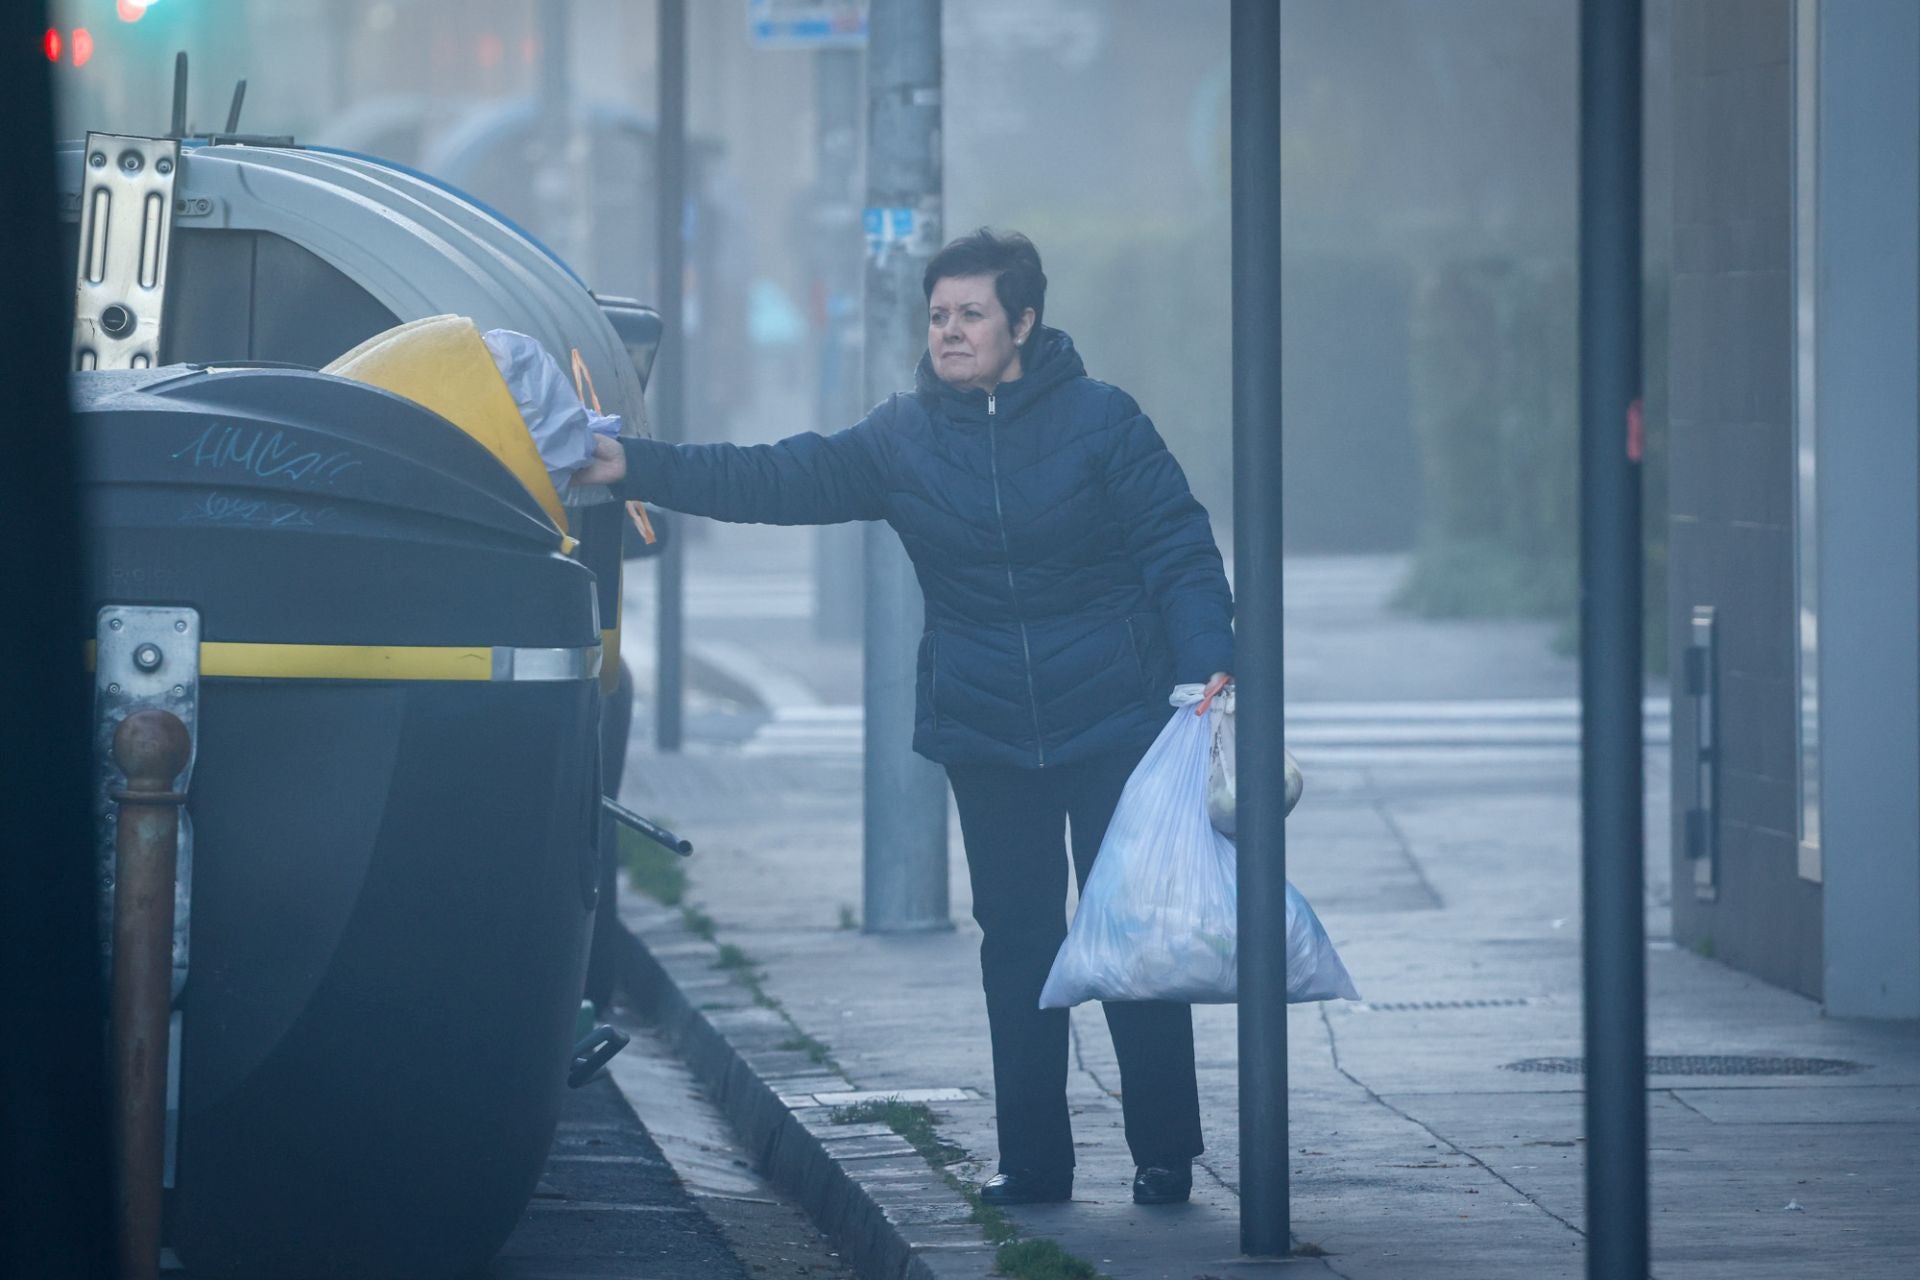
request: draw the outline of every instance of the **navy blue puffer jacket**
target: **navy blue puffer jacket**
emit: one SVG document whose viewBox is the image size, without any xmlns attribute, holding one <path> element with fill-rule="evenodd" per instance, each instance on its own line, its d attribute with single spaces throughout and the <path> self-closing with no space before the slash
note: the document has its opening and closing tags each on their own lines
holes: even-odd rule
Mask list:
<svg viewBox="0 0 1920 1280">
<path fill-rule="evenodd" d="M 1207 516 L 1152 424 L 1126 392 L 1088 377 L 1067 335 L 1042 327 L 1020 378 L 988 393 L 951 388 L 922 357 L 915 393 L 891 396 L 854 427 L 830 436 L 804 434 L 761 447 L 627 440 L 627 496 L 685 512 L 738 522 L 802 524 L 881 519 L 897 530 L 917 572 L 927 609 L 919 660 L 915 750 L 939 762 L 1046 767 L 1146 745 L 1167 721 L 1170 687 L 1232 668 L 1231 597 Z"/>
</svg>

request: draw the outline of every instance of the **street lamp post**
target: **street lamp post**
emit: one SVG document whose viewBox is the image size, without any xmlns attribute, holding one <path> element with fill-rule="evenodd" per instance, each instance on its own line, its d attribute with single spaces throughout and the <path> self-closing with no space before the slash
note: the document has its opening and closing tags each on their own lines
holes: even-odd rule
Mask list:
<svg viewBox="0 0 1920 1280">
<path fill-rule="evenodd" d="M 1279 66 L 1280 0 L 1233 0 L 1230 17 L 1231 143 L 1232 336 L 1236 607 L 1235 677 L 1238 687 L 1237 774 L 1243 778 L 1284 778 L 1281 474 L 1281 297 Z M 1286 999 L 1285 788 L 1248 786 L 1238 796 L 1238 1010 L 1242 1252 L 1254 1256 L 1284 1256 L 1291 1251 Z"/>
<path fill-rule="evenodd" d="M 673 442 L 684 438 L 686 326 L 683 301 L 686 147 L 686 109 L 687 49 L 685 0 L 658 0 L 659 105 L 656 138 L 656 165 L 658 177 L 657 255 L 662 336 L 652 375 L 654 419 L 659 438 Z M 659 556 L 656 681 L 656 744 L 661 751 L 679 751 L 683 740 L 684 674 L 684 535 L 668 537 Z"/>
<path fill-rule="evenodd" d="M 1580 12 L 1579 277 L 1583 938 L 1588 1275 L 1594 1280 L 1644 1280 L 1649 1265 L 1645 1064 L 1641 537 L 1641 90 L 1642 16 L 1640 0 L 1583 0 Z"/>
<path fill-rule="evenodd" d="M 922 274 L 940 244 L 943 176 L 940 145 L 941 0 L 874 0 L 869 10 L 867 204 L 868 255 L 865 277 L 865 375 L 869 404 L 910 383 L 927 334 Z M 911 563 L 893 528 L 876 520 L 865 525 L 865 771 L 863 881 L 863 927 L 870 932 L 906 932 L 949 928 L 946 779 L 939 766 L 911 752 L 917 642 L 924 625 L 924 606 Z"/>
</svg>

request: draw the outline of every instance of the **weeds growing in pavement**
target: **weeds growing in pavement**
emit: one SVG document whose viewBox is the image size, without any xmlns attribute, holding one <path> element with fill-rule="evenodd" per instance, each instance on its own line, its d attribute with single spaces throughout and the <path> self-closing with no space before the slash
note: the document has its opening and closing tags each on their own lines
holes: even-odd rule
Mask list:
<svg viewBox="0 0 1920 1280">
<path fill-rule="evenodd" d="M 825 1045 L 813 1037 L 803 1033 L 784 1041 L 778 1046 L 781 1051 L 805 1053 L 814 1064 L 824 1066 L 831 1065 L 832 1059 Z"/>
<path fill-rule="evenodd" d="M 764 986 L 764 975 L 751 955 L 737 945 L 718 942 L 715 922 L 696 907 L 684 906 L 681 913 L 688 929 L 717 948 L 712 967 L 728 972 L 735 983 L 745 990 L 754 1006 L 772 1011 L 784 1021 L 795 1034 L 779 1046 L 781 1050 L 804 1052 L 816 1064 L 838 1072 L 839 1067 L 832 1057 L 828 1046 L 805 1033 Z M 709 1002 L 700 1006 L 703 1011 L 716 1011 L 738 1007 L 722 1002 Z"/>
<path fill-rule="evenodd" d="M 995 1266 L 996 1273 L 1025 1280 L 1099 1280 L 1100 1274 L 1091 1263 L 1067 1251 L 1051 1239 L 1029 1238 L 1003 1244 L 996 1253 Z"/>
<path fill-rule="evenodd" d="M 626 870 L 629 884 L 634 890 L 668 906 L 679 906 L 684 898 L 688 882 L 683 860 L 679 855 L 630 828 L 619 826 L 617 850 L 620 863 Z"/>
<path fill-rule="evenodd" d="M 831 1109 L 827 1118 L 833 1124 L 882 1123 L 908 1142 L 970 1206 L 972 1220 L 990 1243 L 996 1245 L 996 1273 L 1018 1280 L 1103 1280 L 1093 1265 L 1048 1239 L 1021 1238 L 1018 1227 L 1004 1211 L 983 1201 L 977 1187 L 953 1174 L 948 1167 L 968 1159 L 968 1152 L 938 1135 L 934 1111 L 923 1103 L 908 1103 L 895 1098 L 883 1098 Z"/>
<path fill-rule="evenodd" d="M 876 1123 L 886 1125 L 905 1140 L 935 1168 L 944 1170 L 945 1166 L 964 1160 L 968 1154 L 963 1149 L 940 1138 L 936 1130 L 934 1113 L 923 1103 L 908 1103 L 895 1098 L 882 1098 L 834 1108 L 829 1113 L 829 1121 L 834 1124 Z"/>
</svg>

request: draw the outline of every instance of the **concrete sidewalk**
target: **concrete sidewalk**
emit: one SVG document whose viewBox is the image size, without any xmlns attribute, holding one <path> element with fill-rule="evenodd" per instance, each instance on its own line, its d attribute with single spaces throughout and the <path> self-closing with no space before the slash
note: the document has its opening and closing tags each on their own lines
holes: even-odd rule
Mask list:
<svg viewBox="0 0 1920 1280">
<path fill-rule="evenodd" d="M 1295 1007 L 1290 1018 L 1294 1233 L 1323 1256 L 1259 1263 L 1238 1258 L 1236 1047 L 1232 1007 L 1195 1011 L 1206 1143 L 1191 1206 L 1147 1209 L 1131 1205 L 1112 1050 L 1097 1009 L 1075 1010 L 1071 1095 L 1080 1165 L 1073 1203 L 1017 1212 L 1023 1230 L 1053 1239 L 1116 1280 L 1320 1272 L 1349 1277 L 1571 1277 L 1584 1274 L 1580 1075 L 1553 1069 L 1580 1055 L 1577 773 L 1571 755 L 1553 744 L 1488 752 L 1401 749 L 1374 744 L 1304 759 L 1308 793 L 1289 824 L 1289 874 L 1318 910 L 1369 1003 Z M 956 1170 L 975 1182 L 994 1169 L 993 1102 L 986 1026 L 959 834 L 952 832 L 952 932 L 906 937 L 869 936 L 849 926 L 860 902 L 860 758 L 842 750 L 747 751 L 730 729 L 674 758 L 647 752 L 642 713 L 622 798 L 696 840 L 687 916 L 635 898 L 625 905 L 657 992 L 767 1162 L 790 1164 L 793 1178 L 832 1180 L 815 1205 L 874 1274 L 987 1275 L 992 1262 L 958 1197 L 883 1132 L 832 1126 L 823 1094 L 938 1090 L 939 1134 L 978 1162 Z M 1650 1079 L 1655 1273 L 1661 1277 L 1907 1276 L 1920 1247 L 1920 1037 L 1914 1030 L 1825 1020 L 1817 1006 L 1674 947 L 1667 938 L 1664 759 L 1649 780 L 1649 1047 L 1665 1069 Z M 845 691 L 847 652 L 805 641 L 803 620 L 747 618 L 720 639 L 802 687 Z M 1326 626 L 1397 633 L 1323 650 L 1326 696 L 1351 697 L 1339 653 L 1451 653 L 1446 627 L 1389 618 L 1356 587 Z M 1542 660 L 1521 695 L 1546 697 L 1571 665 Z M 1462 678 L 1471 698 L 1495 693 L 1496 669 Z M 1402 672 L 1397 696 L 1432 697 Z M 770 710 L 727 713 L 764 726 Z M 646 646 L 630 632 L 630 661 Z"/>
</svg>

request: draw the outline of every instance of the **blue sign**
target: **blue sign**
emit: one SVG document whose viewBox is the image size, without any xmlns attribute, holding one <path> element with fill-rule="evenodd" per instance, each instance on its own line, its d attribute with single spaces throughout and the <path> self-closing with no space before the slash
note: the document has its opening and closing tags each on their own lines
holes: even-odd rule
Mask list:
<svg viewBox="0 0 1920 1280">
<path fill-rule="evenodd" d="M 748 31 L 750 40 L 761 48 L 815 49 L 825 48 L 862 48 L 866 45 L 867 25 L 867 0 L 747 0 Z"/>
</svg>

